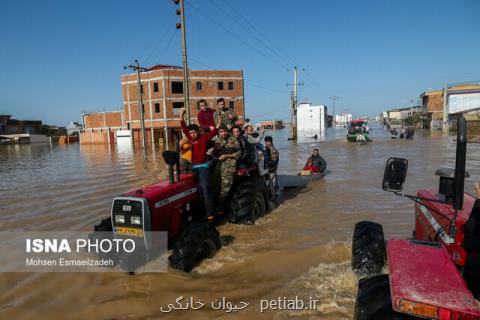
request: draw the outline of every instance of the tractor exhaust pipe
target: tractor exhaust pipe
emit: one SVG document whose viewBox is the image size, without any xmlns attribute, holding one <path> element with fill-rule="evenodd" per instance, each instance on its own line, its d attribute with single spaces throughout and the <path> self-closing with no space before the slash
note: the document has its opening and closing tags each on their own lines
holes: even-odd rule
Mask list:
<svg viewBox="0 0 480 320">
<path fill-rule="evenodd" d="M 178 183 L 180 180 L 180 157 L 177 158 L 176 169 L 176 177 Z M 175 133 L 176 141 L 176 151 L 179 156 L 180 154 L 180 143 L 179 145 L 180 139 L 179 135 L 176 131 Z"/>
<path fill-rule="evenodd" d="M 173 165 L 168 165 L 169 182 L 170 184 L 174 184 L 175 183 L 174 178 L 174 176 Z"/>
<path fill-rule="evenodd" d="M 457 121 L 457 144 L 456 151 L 455 174 L 455 197 L 454 208 L 460 211 L 463 207 L 464 193 L 464 185 L 466 170 L 465 171 L 466 161 L 467 133 L 466 119 L 462 115 Z"/>
</svg>

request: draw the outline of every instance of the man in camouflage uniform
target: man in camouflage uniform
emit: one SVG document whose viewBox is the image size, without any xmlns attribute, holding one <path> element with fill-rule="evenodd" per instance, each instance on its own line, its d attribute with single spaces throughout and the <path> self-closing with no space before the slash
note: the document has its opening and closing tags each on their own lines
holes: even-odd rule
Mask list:
<svg viewBox="0 0 480 320">
<path fill-rule="evenodd" d="M 227 107 L 226 106 L 225 100 L 223 98 L 219 98 L 218 100 L 217 98 L 217 112 L 216 110 L 214 114 L 214 118 L 215 124 L 221 123 L 220 124 L 220 126 L 225 126 L 229 131 L 234 126 L 238 120 L 238 117 L 234 110 L 231 109 Z"/>
<path fill-rule="evenodd" d="M 218 138 L 215 143 L 213 154 L 219 160 L 215 169 L 215 177 L 221 181 L 220 196 L 220 207 L 223 207 L 226 199 L 233 183 L 237 160 L 241 157 L 241 147 L 237 138 L 229 135 L 227 127 L 221 126 L 218 131 Z"/>
</svg>

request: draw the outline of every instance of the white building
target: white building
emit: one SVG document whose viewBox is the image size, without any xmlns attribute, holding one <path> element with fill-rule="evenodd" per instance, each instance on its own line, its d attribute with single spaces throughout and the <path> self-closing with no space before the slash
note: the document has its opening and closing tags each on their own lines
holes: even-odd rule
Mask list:
<svg viewBox="0 0 480 320">
<path fill-rule="evenodd" d="M 343 125 L 347 123 L 351 122 L 352 118 L 352 114 L 346 113 L 342 113 L 339 115 L 335 115 L 335 123 L 338 124 Z"/>
<path fill-rule="evenodd" d="M 324 105 L 314 106 L 309 102 L 303 102 L 298 105 L 297 111 L 297 130 L 301 133 L 311 133 L 315 134 L 322 133 L 327 127 L 327 107 Z"/>
</svg>

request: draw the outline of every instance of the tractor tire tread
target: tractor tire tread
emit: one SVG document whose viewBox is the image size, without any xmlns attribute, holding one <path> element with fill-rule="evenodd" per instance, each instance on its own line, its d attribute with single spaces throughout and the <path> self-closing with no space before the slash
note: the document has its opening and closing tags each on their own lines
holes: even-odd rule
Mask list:
<svg viewBox="0 0 480 320">
<path fill-rule="evenodd" d="M 199 253 L 204 242 L 209 241 L 213 243 L 214 247 L 206 256 L 209 257 L 214 255 L 216 251 L 220 249 L 222 245 L 222 243 L 218 232 L 212 224 L 202 222 L 200 223 L 192 223 L 183 230 L 178 240 L 174 245 L 173 251 L 169 258 L 170 263 L 173 268 L 189 272 L 198 264 Z"/>
<path fill-rule="evenodd" d="M 385 264 L 386 258 L 386 249 L 382 225 L 368 221 L 363 221 L 356 224 L 352 244 L 352 269 L 357 275 L 361 277 L 374 275 L 380 273 Z"/>
</svg>

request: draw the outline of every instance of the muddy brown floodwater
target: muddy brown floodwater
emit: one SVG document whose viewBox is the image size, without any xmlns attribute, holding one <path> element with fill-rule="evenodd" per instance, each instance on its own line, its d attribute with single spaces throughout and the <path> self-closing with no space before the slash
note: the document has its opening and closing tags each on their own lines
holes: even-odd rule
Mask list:
<svg viewBox="0 0 480 320">
<path fill-rule="evenodd" d="M 455 149 L 454 137 L 418 131 L 413 141 L 390 140 L 384 130 L 376 126 L 370 134 L 374 141 L 364 146 L 346 143 L 343 139 L 344 129 L 329 130 L 324 142 L 306 138 L 294 145 L 287 142 L 288 130 L 273 133 L 281 154 L 279 172 L 295 173 L 302 165 L 312 148 L 318 147 L 328 163 L 328 176 L 301 190 L 289 190 L 277 208 L 252 226 L 227 224 L 220 227 L 220 234 L 230 240 L 213 259 L 207 260 L 189 274 L 171 270 L 166 273 L 141 274 L 133 276 L 123 273 L 4 273 L 0 275 L 0 319 L 155 319 L 160 318 L 195 319 L 352 319 L 357 279 L 350 269 L 350 252 L 353 227 L 357 221 L 368 219 L 383 223 L 387 238 L 410 236 L 414 220 L 412 202 L 380 190 L 385 160 L 392 155 L 409 158 L 409 171 L 405 189 L 413 194 L 419 188 L 437 188 L 438 180 L 434 173 L 437 167 L 453 166 Z M 115 147 L 83 145 L 57 146 L 22 145 L 18 146 L 0 146 L 0 230 L 90 230 L 93 225 L 108 214 L 113 196 L 132 188 L 157 181 L 167 175 L 160 150 L 144 152 L 121 146 Z M 169 314 L 161 313 L 160 307 L 174 302 L 178 296 L 191 297 L 209 302 L 224 297 L 233 302 L 249 302 L 249 307 L 242 311 L 229 313 L 205 308 L 199 310 L 175 311 Z M 292 298 L 296 296 L 306 301 L 310 298 L 319 300 L 314 310 L 259 312 L 261 299 Z M 464 190 L 473 192 L 473 183 L 480 180 L 480 144 L 469 144 L 467 154 L 467 169 L 470 173 Z"/>
</svg>

